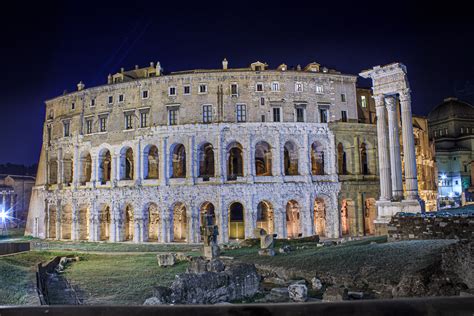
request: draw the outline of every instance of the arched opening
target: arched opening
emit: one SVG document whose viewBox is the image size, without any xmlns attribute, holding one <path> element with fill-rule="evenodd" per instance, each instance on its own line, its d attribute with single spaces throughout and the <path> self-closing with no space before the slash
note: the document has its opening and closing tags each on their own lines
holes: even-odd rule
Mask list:
<svg viewBox="0 0 474 316">
<path fill-rule="evenodd" d="M 284 171 L 285 175 L 291 176 L 294 175 L 298 175 L 298 151 L 295 144 L 289 141 L 285 143 L 284 148 Z"/>
<path fill-rule="evenodd" d="M 83 152 L 80 157 L 80 174 L 79 181 L 81 185 L 87 185 L 85 184 L 91 181 L 92 163 L 91 156 L 89 152 Z"/>
<path fill-rule="evenodd" d="M 316 198 L 314 202 L 314 226 L 315 224 L 314 230 L 317 235 L 322 236 L 326 236 L 326 205 L 324 199 L 320 198 Z"/>
<path fill-rule="evenodd" d="M 287 237 L 290 238 L 296 238 L 301 236 L 300 212 L 300 207 L 297 201 L 293 200 L 289 200 L 286 206 L 286 215 Z"/>
<path fill-rule="evenodd" d="M 240 143 L 234 142 L 228 146 L 227 151 L 228 160 L 227 167 L 227 176 L 228 180 L 235 180 L 239 177 L 243 177 L 243 149 Z"/>
<path fill-rule="evenodd" d="M 245 239 L 245 229 L 244 212 L 244 208 L 242 204 L 238 202 L 235 202 L 230 205 L 229 210 L 229 239 Z"/>
<path fill-rule="evenodd" d="M 364 231 L 365 235 L 371 235 L 375 234 L 375 229 L 374 220 L 375 220 L 377 216 L 377 212 L 375 200 L 374 198 L 368 198 L 365 200 L 364 207 Z"/>
<path fill-rule="evenodd" d="M 147 146 L 144 151 L 144 165 L 143 163 L 144 171 L 144 178 L 147 179 L 158 179 L 159 177 L 159 162 L 158 149 L 156 146 L 152 145 L 151 146 Z"/>
<path fill-rule="evenodd" d="M 257 143 L 255 149 L 255 164 L 256 176 L 272 176 L 272 159 L 271 146 L 266 142 L 262 141 Z"/>
<path fill-rule="evenodd" d="M 88 206 L 83 206 L 79 208 L 78 217 L 79 234 L 78 236 L 79 240 L 88 240 L 89 236 L 89 211 L 90 211 Z"/>
<path fill-rule="evenodd" d="M 216 223 L 215 208 L 213 204 L 209 202 L 205 202 L 201 205 L 200 212 L 200 226 L 203 227 L 211 226 L 216 225 Z M 201 235 L 201 241 L 203 240 L 204 236 Z"/>
<path fill-rule="evenodd" d="M 148 220 L 148 240 L 151 241 L 157 241 L 160 239 L 161 227 L 161 218 L 158 207 L 155 203 L 149 203 L 148 208 L 147 206 Z"/>
<path fill-rule="evenodd" d="M 174 205 L 173 210 L 173 240 L 176 241 L 186 241 L 187 239 L 187 224 L 186 207 L 183 203 L 179 202 Z"/>
<path fill-rule="evenodd" d="M 274 215 L 273 208 L 271 203 L 267 201 L 261 201 L 257 206 L 257 220 L 256 227 L 264 229 L 268 234 L 273 234 L 274 230 Z"/>
<path fill-rule="evenodd" d="M 210 177 L 214 177 L 215 173 L 214 156 L 214 152 L 212 144 L 209 143 L 205 143 L 200 146 L 199 151 L 199 177 L 201 177 L 204 179 L 209 179 Z"/>
<path fill-rule="evenodd" d="M 111 215 L 110 208 L 107 204 L 101 208 L 100 217 L 100 240 L 103 241 L 109 240 L 110 236 L 110 231 Z"/>
<path fill-rule="evenodd" d="M 339 143 L 337 148 L 338 152 L 338 170 L 339 174 L 343 175 L 347 175 L 347 168 L 346 157 L 346 153 L 344 150 L 343 144 L 341 143 Z"/>
<path fill-rule="evenodd" d="M 353 207 L 353 202 L 350 200 L 344 199 L 343 201 L 342 199 L 341 212 L 341 227 L 342 235 L 348 235 L 350 232 L 350 219 L 349 221 L 350 216 L 349 214 L 351 210 L 350 209 L 352 205 Z"/>
<path fill-rule="evenodd" d="M 134 212 L 132 206 L 128 204 L 125 208 L 125 212 L 124 229 L 124 241 L 133 240 L 134 230 Z"/>
<path fill-rule="evenodd" d="M 185 178 L 186 176 L 186 151 L 184 145 L 180 144 L 176 144 L 171 147 L 171 178 Z"/>
<path fill-rule="evenodd" d="M 133 152 L 132 148 L 128 147 L 124 147 L 121 151 L 120 156 L 120 180 L 132 180 L 134 177 L 134 161 Z"/>
<path fill-rule="evenodd" d="M 324 147 L 318 142 L 314 142 L 311 147 L 311 169 L 312 175 L 323 175 L 325 174 L 324 165 Z"/>
<path fill-rule="evenodd" d="M 369 173 L 368 160 L 366 144 L 364 143 L 363 142 L 360 146 L 360 151 L 361 169 L 361 173 L 364 175 L 368 175 Z"/>
<path fill-rule="evenodd" d="M 57 215 L 57 211 L 55 206 L 51 206 L 50 204 L 49 209 L 48 223 L 49 225 L 49 238 L 56 238 L 56 222 L 57 218 L 56 217 Z"/>
<path fill-rule="evenodd" d="M 58 164 L 56 159 L 51 159 L 49 162 L 49 184 L 57 184 L 58 179 L 57 175 L 58 169 Z"/>
<path fill-rule="evenodd" d="M 105 184 L 109 181 L 111 180 L 111 155 L 109 150 L 107 149 L 103 149 L 99 154 L 99 180 L 101 184 Z"/>
<path fill-rule="evenodd" d="M 64 173 L 63 183 L 67 186 L 71 185 L 71 184 L 73 180 L 73 162 L 72 155 L 70 154 L 65 154 L 63 158 L 63 170 L 64 168 L 63 175 Z"/>
<path fill-rule="evenodd" d="M 71 205 L 67 205 L 63 207 L 61 214 L 61 239 L 71 239 L 72 223 L 72 207 Z"/>
</svg>

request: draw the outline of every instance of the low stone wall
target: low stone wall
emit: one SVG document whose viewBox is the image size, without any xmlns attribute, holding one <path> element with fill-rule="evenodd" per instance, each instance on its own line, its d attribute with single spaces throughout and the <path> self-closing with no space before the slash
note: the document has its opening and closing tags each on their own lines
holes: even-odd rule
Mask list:
<svg viewBox="0 0 474 316">
<path fill-rule="evenodd" d="M 0 255 L 3 255 L 16 253 L 30 250 L 30 243 L 28 242 L 24 242 L 20 243 L 0 243 Z"/>
<path fill-rule="evenodd" d="M 394 216 L 387 227 L 389 241 L 419 239 L 463 239 L 472 240 L 474 236 L 474 216 L 464 217 L 446 217 L 398 216 Z"/>
</svg>

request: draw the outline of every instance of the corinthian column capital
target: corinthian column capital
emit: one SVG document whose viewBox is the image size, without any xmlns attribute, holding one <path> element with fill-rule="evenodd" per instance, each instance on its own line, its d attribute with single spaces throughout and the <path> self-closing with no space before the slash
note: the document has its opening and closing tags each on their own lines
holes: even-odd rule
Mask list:
<svg viewBox="0 0 474 316">
<path fill-rule="evenodd" d="M 385 103 L 388 111 L 393 112 L 395 111 L 396 107 L 396 102 L 395 97 L 391 96 L 387 97 L 385 97 Z"/>
<path fill-rule="evenodd" d="M 400 102 L 407 102 L 411 100 L 411 92 L 409 88 L 405 88 L 407 89 L 402 89 L 399 93 Z"/>
<path fill-rule="evenodd" d="M 382 94 L 378 94 L 380 95 L 376 95 L 372 97 L 374 98 L 376 107 L 379 107 L 384 106 L 384 96 Z"/>
</svg>

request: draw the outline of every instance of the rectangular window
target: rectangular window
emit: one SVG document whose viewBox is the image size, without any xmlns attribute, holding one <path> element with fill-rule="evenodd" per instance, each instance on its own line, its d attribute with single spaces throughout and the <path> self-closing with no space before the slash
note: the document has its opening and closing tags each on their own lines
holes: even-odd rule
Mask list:
<svg viewBox="0 0 474 316">
<path fill-rule="evenodd" d="M 107 117 L 105 116 L 101 116 L 99 119 L 99 124 L 100 132 L 106 132 L 107 130 Z"/>
<path fill-rule="evenodd" d="M 190 87 L 189 85 L 185 85 L 183 88 L 183 94 L 185 95 L 189 95 L 190 93 Z"/>
<path fill-rule="evenodd" d="M 70 122 L 68 121 L 64 121 L 63 123 L 64 137 L 69 137 L 70 135 Z"/>
<path fill-rule="evenodd" d="M 231 95 L 233 96 L 237 96 L 238 94 L 238 85 L 236 84 L 231 84 Z"/>
<path fill-rule="evenodd" d="M 144 90 L 143 92 L 142 90 L 142 99 L 147 99 L 149 95 L 148 92 L 148 90 Z"/>
<path fill-rule="evenodd" d="M 119 96 L 119 101 L 120 103 L 124 102 L 124 96 L 125 95 L 121 94 Z"/>
<path fill-rule="evenodd" d="M 303 92 L 303 84 L 300 82 L 296 82 L 295 85 L 295 92 Z"/>
<path fill-rule="evenodd" d="M 92 123 L 93 123 L 92 119 L 87 119 L 86 122 L 86 134 L 91 134 L 92 132 Z"/>
<path fill-rule="evenodd" d="M 132 129 L 133 127 L 133 114 L 131 113 L 126 113 L 125 116 L 125 129 L 128 130 Z"/>
<path fill-rule="evenodd" d="M 367 101 L 366 96 L 361 96 L 361 106 L 362 108 L 366 108 L 367 106 Z"/>
<path fill-rule="evenodd" d="M 108 104 L 113 104 L 113 96 L 108 96 Z"/>
<path fill-rule="evenodd" d="M 341 118 L 342 122 L 347 122 L 347 111 L 341 111 Z"/>
<path fill-rule="evenodd" d="M 279 108 L 273 108 L 273 122 L 281 122 L 281 109 Z"/>
<path fill-rule="evenodd" d="M 256 86 L 256 92 L 263 92 L 263 83 L 257 83 Z"/>
<path fill-rule="evenodd" d="M 296 121 L 298 122 L 302 122 L 306 121 L 304 119 L 304 113 L 305 109 L 301 107 L 297 107 L 299 108 L 296 108 Z"/>
<path fill-rule="evenodd" d="M 176 96 L 176 87 L 169 87 L 169 96 Z"/>
<path fill-rule="evenodd" d="M 320 111 L 320 122 L 323 123 L 327 123 L 328 121 L 328 110 L 326 109 L 322 109 L 318 110 Z"/>
<path fill-rule="evenodd" d="M 265 115 L 261 115 L 261 122 L 265 122 Z"/>
<path fill-rule="evenodd" d="M 244 104 L 237 104 L 236 106 L 237 118 L 237 122 L 246 122 L 246 105 Z"/>
<path fill-rule="evenodd" d="M 148 118 L 149 112 L 147 111 L 141 111 L 140 114 L 140 126 L 141 128 L 145 128 L 148 127 Z"/>
<path fill-rule="evenodd" d="M 200 94 L 204 94 L 207 93 L 207 85 L 205 84 L 200 84 L 199 87 L 199 92 Z"/>
<path fill-rule="evenodd" d="M 323 92 L 323 86 L 321 85 L 316 85 L 316 93 L 318 94 L 322 94 Z"/>
<path fill-rule="evenodd" d="M 90 107 L 94 107 L 95 105 L 95 98 L 92 98 L 90 102 Z"/>
<path fill-rule="evenodd" d="M 277 82 L 272 82 L 271 86 L 271 90 L 274 91 L 279 91 L 280 89 L 279 83 Z"/>
<path fill-rule="evenodd" d="M 176 108 L 172 108 L 174 109 L 169 109 L 168 111 L 169 125 L 177 125 L 178 123 L 178 109 Z"/>
<path fill-rule="evenodd" d="M 463 134 L 463 127 L 460 128 L 460 133 Z"/>
<path fill-rule="evenodd" d="M 260 105 L 263 106 L 265 105 L 265 99 L 266 98 L 262 97 L 260 99 Z"/>
<path fill-rule="evenodd" d="M 341 102 L 346 102 L 346 95 L 345 94 L 341 94 Z"/>
<path fill-rule="evenodd" d="M 71 109 L 74 110 L 75 108 L 75 104 L 73 101 L 71 104 Z"/>
<path fill-rule="evenodd" d="M 212 121 L 212 106 L 210 105 L 203 105 L 203 123 L 211 123 Z"/>
</svg>

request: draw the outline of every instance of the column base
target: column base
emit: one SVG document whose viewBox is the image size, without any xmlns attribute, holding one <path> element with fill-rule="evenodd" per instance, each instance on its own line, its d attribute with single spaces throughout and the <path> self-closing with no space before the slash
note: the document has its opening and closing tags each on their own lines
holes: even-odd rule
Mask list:
<svg viewBox="0 0 474 316">
<path fill-rule="evenodd" d="M 387 235 L 387 226 L 391 219 L 393 215 L 399 212 L 412 213 L 419 213 L 423 210 L 422 203 L 418 200 L 413 200 L 391 201 L 384 201 L 380 200 L 376 201 L 377 211 L 377 217 L 374 221 L 376 233 L 376 235 Z"/>
</svg>

